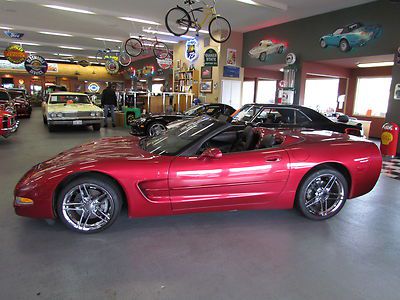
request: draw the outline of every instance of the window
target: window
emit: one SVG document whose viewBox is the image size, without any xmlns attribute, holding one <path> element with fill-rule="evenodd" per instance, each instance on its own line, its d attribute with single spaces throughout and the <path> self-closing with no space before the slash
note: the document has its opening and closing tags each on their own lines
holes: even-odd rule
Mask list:
<svg viewBox="0 0 400 300">
<path fill-rule="evenodd" d="M 359 116 L 380 117 L 384 118 L 386 116 L 388 105 L 390 93 L 391 81 L 391 77 L 365 77 L 363 78 L 358 78 L 357 87 L 354 110 L 354 114 Z"/>
<path fill-rule="evenodd" d="M 256 103 L 271 104 L 275 104 L 277 80 L 260 80 L 258 81 L 257 90 Z"/>
<path fill-rule="evenodd" d="M 249 104 L 254 102 L 255 85 L 255 81 L 245 81 L 243 82 L 242 101 L 242 105 Z"/>
<path fill-rule="evenodd" d="M 306 81 L 304 102 L 304 106 L 311 108 L 321 113 L 332 112 L 336 112 L 338 94 L 339 86 L 339 79 L 325 78 L 323 79 L 307 79 Z"/>
<path fill-rule="evenodd" d="M 163 87 L 163 84 L 153 84 L 152 87 L 152 92 L 155 94 L 162 94 L 161 88 Z"/>
</svg>

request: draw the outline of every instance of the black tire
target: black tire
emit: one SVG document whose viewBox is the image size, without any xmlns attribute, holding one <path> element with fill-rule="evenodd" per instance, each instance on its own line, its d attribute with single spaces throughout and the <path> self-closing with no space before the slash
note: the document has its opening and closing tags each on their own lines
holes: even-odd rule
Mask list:
<svg viewBox="0 0 400 300">
<path fill-rule="evenodd" d="M 168 11 L 165 17 L 165 24 L 168 31 L 176 36 L 181 36 L 186 34 L 189 30 L 192 21 L 190 16 L 186 10 L 178 6 L 173 8 Z M 176 19 L 176 16 L 173 15 L 175 14 L 184 16 L 179 19 Z M 178 29 L 182 29 L 179 32 Z M 175 28 L 175 24 L 176 26 L 178 28 Z M 180 24 L 177 22 L 180 21 Z"/>
<path fill-rule="evenodd" d="M 56 197 L 56 208 L 58 216 L 65 226 L 69 229 L 76 232 L 89 234 L 99 232 L 104 230 L 112 225 L 118 217 L 122 208 L 123 197 L 119 186 L 108 177 L 101 175 L 84 175 L 73 180 L 64 186 Z M 107 209 L 104 208 L 105 212 L 101 215 L 98 209 L 93 209 L 94 212 L 89 212 L 84 208 L 80 211 L 78 210 L 79 205 L 72 206 L 73 202 L 68 202 L 71 196 L 75 195 L 74 201 L 82 201 L 82 197 L 77 193 L 75 194 L 71 192 L 83 185 L 86 185 L 86 190 L 92 192 L 92 194 L 98 190 L 105 191 L 106 199 L 102 198 L 107 202 Z M 103 220 L 98 222 L 100 224 L 96 226 L 97 223 L 89 224 L 89 217 L 93 217 L 90 221 L 94 219 Z M 100 206 L 100 203 L 94 204 L 86 202 L 83 207 L 94 207 L 95 205 Z M 68 212 L 66 207 L 71 207 L 75 208 L 75 212 Z M 82 222 L 85 218 L 87 213 L 87 220 L 82 227 Z M 83 228 L 89 225 L 94 227 L 92 228 Z M 103 219 L 97 217 L 98 213 Z M 100 196 L 96 195 L 92 198 Z M 64 204 L 69 204 L 68 206 Z"/>
<path fill-rule="evenodd" d="M 139 39 L 135 38 L 130 38 L 125 42 L 124 46 L 126 53 L 132 57 L 137 57 L 141 55 L 143 51 L 143 45 Z"/>
<path fill-rule="evenodd" d="M 47 124 L 49 132 L 54 132 L 55 130 L 55 126 L 53 125 L 51 125 Z"/>
<path fill-rule="evenodd" d="M 99 131 L 101 128 L 101 124 L 96 124 L 92 125 L 94 131 Z"/>
<path fill-rule="evenodd" d="M 259 57 L 259 60 L 262 62 L 264 62 L 268 59 L 267 58 L 266 52 L 262 52 Z"/>
<path fill-rule="evenodd" d="M 352 49 L 349 43 L 346 39 L 342 39 L 339 44 L 339 47 L 342 52 L 348 52 Z"/>
<path fill-rule="evenodd" d="M 348 197 L 348 183 L 344 175 L 335 169 L 327 167 L 324 167 L 309 174 L 303 179 L 298 189 L 296 197 L 296 205 L 302 214 L 307 218 L 314 220 L 326 220 L 336 215 L 343 207 Z M 324 189 L 323 185 L 328 186 L 331 182 L 332 186 L 328 192 Z M 332 194 L 337 194 L 337 199 L 329 199 Z M 335 178 L 332 183 L 333 178 Z"/>
<path fill-rule="evenodd" d="M 154 54 L 156 58 L 160 59 L 164 59 L 168 57 L 169 53 L 169 51 L 168 47 L 165 43 L 161 42 L 156 42 L 153 46 L 153 54 Z"/>
<path fill-rule="evenodd" d="M 46 126 L 47 124 L 47 119 L 43 114 L 43 122 Z"/>
<path fill-rule="evenodd" d="M 325 40 L 323 38 L 322 40 L 321 38 L 320 43 L 321 48 L 327 48 L 328 46 Z"/>
<path fill-rule="evenodd" d="M 231 34 L 231 26 L 229 22 L 226 18 L 220 16 L 216 16 L 210 21 L 208 29 L 211 39 L 218 43 L 223 43 L 227 41 L 230 38 Z M 227 24 L 226 28 L 228 31 L 228 32 L 223 38 L 219 38 L 213 34 L 213 24 L 218 21 L 219 20 L 220 20 L 225 23 L 226 26 Z"/>
<path fill-rule="evenodd" d="M 147 136 L 155 136 L 159 134 L 163 131 L 159 131 L 161 130 L 167 130 L 166 126 L 167 125 L 161 122 L 152 122 L 147 126 L 146 131 Z M 158 131 L 158 134 L 157 133 Z"/>
</svg>

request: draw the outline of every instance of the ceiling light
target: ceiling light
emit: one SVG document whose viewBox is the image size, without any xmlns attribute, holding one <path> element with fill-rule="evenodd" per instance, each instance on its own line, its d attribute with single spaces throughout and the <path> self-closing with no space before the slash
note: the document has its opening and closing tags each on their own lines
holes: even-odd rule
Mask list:
<svg viewBox="0 0 400 300">
<path fill-rule="evenodd" d="M 148 29 L 143 29 L 143 32 L 155 34 L 166 35 L 170 36 L 174 36 L 175 35 L 169 32 L 164 31 L 160 31 Z"/>
<path fill-rule="evenodd" d="M 5 30 L 11 30 L 14 28 L 8 27 L 0 26 L 0 29 Z"/>
<path fill-rule="evenodd" d="M 40 46 L 40 44 L 28 42 L 12 42 L 15 44 L 19 44 L 31 46 Z"/>
<path fill-rule="evenodd" d="M 58 46 L 58 47 L 63 49 L 78 50 L 84 50 L 83 48 L 70 46 Z"/>
<path fill-rule="evenodd" d="M 59 53 L 58 56 L 71 57 L 75 56 L 74 55 L 70 54 Z"/>
<path fill-rule="evenodd" d="M 30 54 L 36 54 L 38 52 L 32 51 L 24 51 Z"/>
<path fill-rule="evenodd" d="M 236 0 L 237 2 L 241 2 L 247 4 L 258 6 L 266 7 L 270 7 L 286 11 L 287 9 L 288 11 L 288 5 L 277 1 L 271 0 L 259 0 L 255 1 L 251 0 Z"/>
<path fill-rule="evenodd" d="M 59 58 L 55 59 L 51 58 L 48 60 L 52 61 L 65 62 L 72 62 L 70 60 L 62 59 L 57 59 Z"/>
<path fill-rule="evenodd" d="M 39 33 L 47 35 L 61 36 L 66 37 L 72 37 L 72 35 L 70 34 L 62 33 L 52 32 L 40 31 Z"/>
<path fill-rule="evenodd" d="M 92 38 L 95 40 L 103 41 L 112 42 L 120 43 L 123 41 L 115 39 L 101 38 Z"/>
<path fill-rule="evenodd" d="M 168 40 L 158 39 L 146 37 L 142 37 L 143 40 L 148 41 L 156 41 L 166 43 L 177 44 L 178 42 L 179 41 L 174 41 Z M 132 36 L 131 34 L 130 38 L 134 38 L 139 39 L 141 38 L 137 36 Z"/>
<path fill-rule="evenodd" d="M 199 33 L 208 34 L 208 31 L 204 30 L 199 30 Z M 196 29 L 192 28 L 189 28 L 189 31 L 194 32 L 196 32 Z M 181 27 L 181 29 L 186 29 L 186 27 Z"/>
<path fill-rule="evenodd" d="M 236 0 L 236 1 L 252 5 L 260 6 L 260 4 L 252 0 Z"/>
<path fill-rule="evenodd" d="M 97 57 L 95 56 L 87 56 L 87 58 L 92 59 L 97 59 Z"/>
<path fill-rule="evenodd" d="M 394 64 L 394 62 L 375 62 L 373 63 L 359 63 L 356 65 L 360 68 L 365 68 L 378 67 L 393 66 Z"/>
<path fill-rule="evenodd" d="M 79 13 L 88 14 L 95 14 L 94 12 L 86 10 L 73 8 L 69 7 L 60 6 L 56 5 L 43 5 L 43 6 L 54 9 L 66 11 Z"/>
<path fill-rule="evenodd" d="M 119 19 L 120 19 L 128 21 L 141 23 L 153 25 L 161 25 L 160 23 L 148 20 L 141 19 L 129 17 L 119 17 Z"/>
</svg>

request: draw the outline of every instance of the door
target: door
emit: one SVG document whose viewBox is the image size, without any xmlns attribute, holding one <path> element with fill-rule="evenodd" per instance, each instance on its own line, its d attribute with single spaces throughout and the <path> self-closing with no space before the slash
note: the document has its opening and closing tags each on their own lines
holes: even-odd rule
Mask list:
<svg viewBox="0 0 400 300">
<path fill-rule="evenodd" d="M 240 108 L 241 104 L 241 88 L 242 84 L 241 81 L 235 80 L 222 80 L 221 86 L 222 90 L 221 92 L 222 94 L 222 103 L 225 104 L 229 105 L 236 109 Z"/>
<path fill-rule="evenodd" d="M 172 161 L 169 174 L 169 180 L 170 196 L 173 210 L 179 210 L 225 206 L 240 206 L 279 200 L 279 196 L 286 184 L 288 177 L 287 167 L 289 160 L 286 150 L 276 149 L 263 149 L 263 150 L 224 154 L 221 158 L 207 159 L 196 157 L 178 157 Z"/>
</svg>

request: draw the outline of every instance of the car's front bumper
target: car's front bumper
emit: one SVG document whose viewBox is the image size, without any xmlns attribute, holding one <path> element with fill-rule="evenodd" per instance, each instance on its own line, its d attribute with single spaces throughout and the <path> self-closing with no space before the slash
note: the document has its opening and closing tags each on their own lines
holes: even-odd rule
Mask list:
<svg viewBox="0 0 400 300">
<path fill-rule="evenodd" d="M 130 134 L 132 135 L 139 136 L 146 135 L 145 125 L 140 123 L 136 124 L 132 123 L 134 124 L 131 124 L 131 129 Z"/>
<path fill-rule="evenodd" d="M 55 126 L 59 125 L 72 126 L 87 126 L 100 124 L 101 125 L 104 120 L 103 116 L 102 118 L 95 117 L 97 118 L 66 118 L 48 119 L 47 121 L 49 125 Z"/>
<path fill-rule="evenodd" d="M 18 130 L 19 125 L 19 121 L 18 122 L 17 120 L 13 126 L 8 128 L 4 128 L 0 129 L 0 135 L 6 138 L 10 136 L 12 134 Z"/>
</svg>

